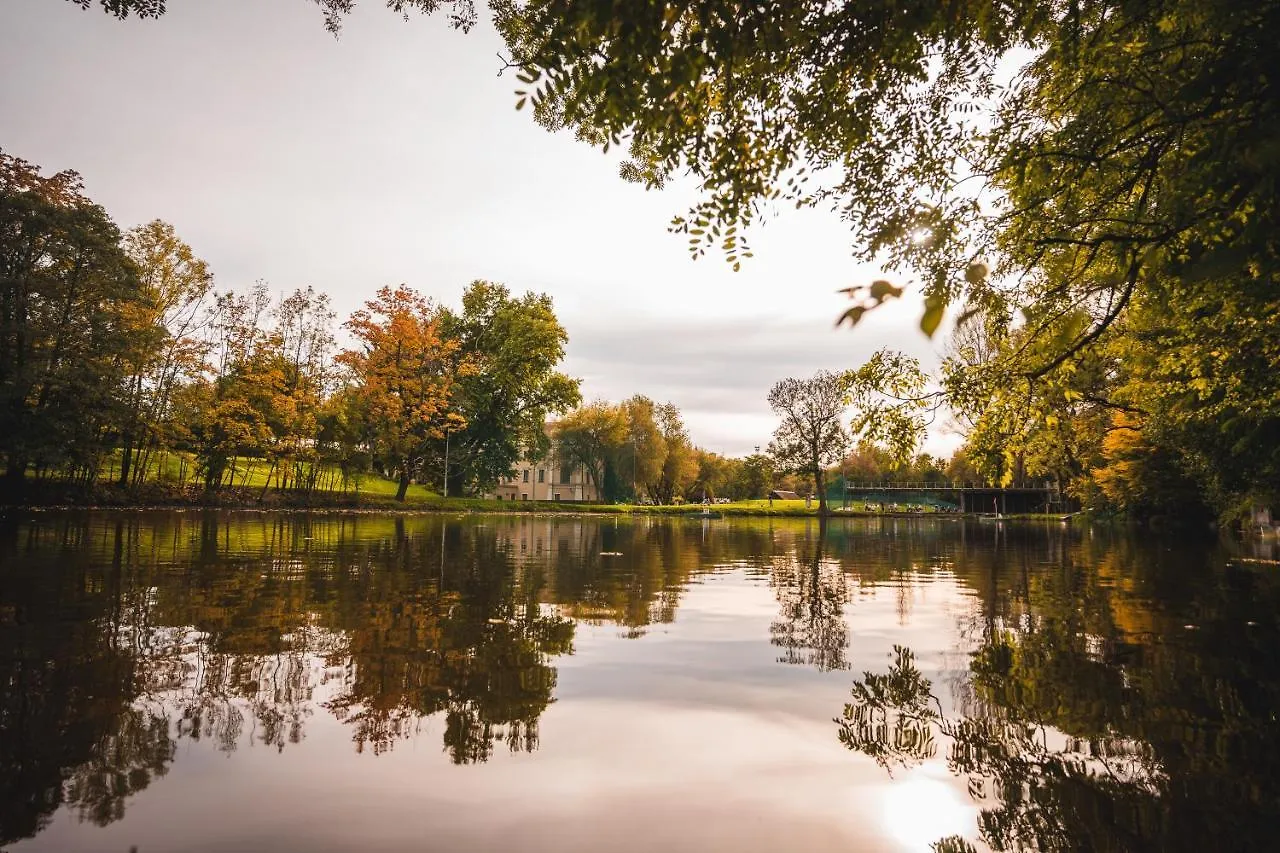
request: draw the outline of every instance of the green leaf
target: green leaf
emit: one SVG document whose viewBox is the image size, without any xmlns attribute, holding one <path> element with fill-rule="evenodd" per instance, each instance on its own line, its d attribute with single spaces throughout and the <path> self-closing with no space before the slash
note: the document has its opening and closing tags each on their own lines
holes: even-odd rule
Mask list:
<svg viewBox="0 0 1280 853">
<path fill-rule="evenodd" d="M 968 283 L 975 286 L 979 285 L 986 280 L 988 273 L 988 268 L 986 264 L 979 262 L 974 262 L 968 266 L 965 272 L 965 278 Z"/>
<path fill-rule="evenodd" d="M 853 306 L 845 311 L 838 319 L 836 325 L 838 327 L 847 321 L 851 327 L 854 326 L 861 320 L 867 309 L 863 306 Z"/>
<path fill-rule="evenodd" d="M 903 289 L 894 285 L 890 282 L 886 280 L 875 280 L 870 287 L 870 297 L 878 302 L 882 302 L 887 298 L 892 297 L 896 298 L 901 297 L 903 293 Z"/>
<path fill-rule="evenodd" d="M 920 328 L 927 336 L 932 337 L 940 324 L 945 310 L 945 302 L 940 298 L 932 296 L 926 299 L 925 310 L 920 322 Z"/>
</svg>

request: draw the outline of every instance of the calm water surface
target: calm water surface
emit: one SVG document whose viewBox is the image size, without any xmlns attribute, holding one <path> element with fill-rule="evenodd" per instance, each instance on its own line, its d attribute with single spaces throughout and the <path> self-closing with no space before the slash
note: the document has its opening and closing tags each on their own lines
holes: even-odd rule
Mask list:
<svg viewBox="0 0 1280 853">
<path fill-rule="evenodd" d="M 1280 843 L 1280 583 L 1274 566 L 1238 560 L 1233 548 L 1053 526 L 1001 526 L 929 519 L 816 521 L 320 516 L 237 513 L 40 513 L 0 519 L 0 847 L 5 851 L 557 851 L 818 851 L 1014 849 L 1109 850 L 1274 850 Z"/>
</svg>

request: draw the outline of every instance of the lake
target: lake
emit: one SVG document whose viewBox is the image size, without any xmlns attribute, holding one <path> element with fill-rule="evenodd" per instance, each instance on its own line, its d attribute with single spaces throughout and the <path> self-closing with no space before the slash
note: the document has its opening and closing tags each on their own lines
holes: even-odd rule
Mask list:
<svg viewBox="0 0 1280 853">
<path fill-rule="evenodd" d="M 157 512 L 40 512 L 0 516 L 0 848 L 9 853 L 88 851 L 634 851 L 1089 850 L 1276 849 L 1280 812 L 1280 575 L 1250 546 L 1048 523 L 1002 524 L 931 518 L 811 520 Z"/>
</svg>

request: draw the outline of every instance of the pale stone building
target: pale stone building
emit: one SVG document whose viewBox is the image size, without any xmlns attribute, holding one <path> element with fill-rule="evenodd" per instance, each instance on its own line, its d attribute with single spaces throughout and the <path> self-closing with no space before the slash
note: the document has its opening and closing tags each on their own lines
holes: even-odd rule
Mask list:
<svg viewBox="0 0 1280 853">
<path fill-rule="evenodd" d="M 558 501 L 575 502 L 599 502 L 599 493 L 582 466 L 559 461 L 553 452 L 539 461 L 521 460 L 516 464 L 513 476 L 501 480 L 489 496 L 501 500 Z"/>
</svg>

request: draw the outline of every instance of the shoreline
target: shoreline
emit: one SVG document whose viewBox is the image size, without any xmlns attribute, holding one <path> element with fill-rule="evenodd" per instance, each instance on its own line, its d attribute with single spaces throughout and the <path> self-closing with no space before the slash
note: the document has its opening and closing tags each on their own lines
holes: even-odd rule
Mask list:
<svg viewBox="0 0 1280 853">
<path fill-rule="evenodd" d="M 866 510 L 866 502 L 852 502 L 861 509 L 842 509 L 840 501 L 830 502 L 824 517 L 816 502 L 806 507 L 804 500 L 781 500 L 751 499 L 719 504 L 688 503 L 663 505 L 641 504 L 613 504 L 559 501 L 516 501 L 471 497 L 444 497 L 428 492 L 410 493 L 404 502 L 377 489 L 341 492 L 319 491 L 273 491 L 258 487 L 226 488 L 215 492 L 157 483 L 128 488 L 105 484 L 83 489 L 54 481 L 41 483 L 28 482 L 22 492 L 0 496 L 0 513 L 73 511 L 168 512 L 219 511 L 298 513 L 417 515 L 444 513 L 556 516 L 676 516 L 686 518 L 764 517 L 769 518 L 826 518 L 965 519 L 999 523 L 1015 521 L 1048 521 L 1068 523 L 1075 514 L 1009 514 L 998 518 L 989 513 L 945 511 Z"/>
<path fill-rule="evenodd" d="M 0 514 L 59 512 L 236 512 L 302 514 L 389 515 L 429 515 L 442 514 L 606 517 L 613 516 L 675 517 L 713 520 L 740 517 L 855 519 L 891 518 L 895 519 L 982 520 L 995 523 L 1037 521 L 1069 522 L 1082 514 L 1018 514 L 996 518 L 989 514 L 949 512 L 870 512 L 862 510 L 830 510 L 822 517 L 817 508 L 789 507 L 772 508 L 729 505 L 664 505 L 660 506 L 496 501 L 471 498 L 451 498 L 428 502 L 420 501 L 401 503 L 383 501 L 331 503 L 279 503 L 248 501 L 169 503 L 0 503 Z"/>
</svg>

